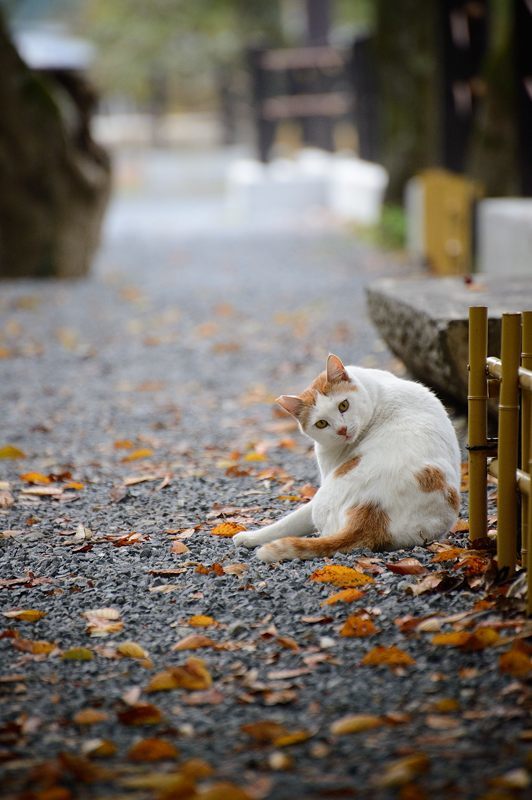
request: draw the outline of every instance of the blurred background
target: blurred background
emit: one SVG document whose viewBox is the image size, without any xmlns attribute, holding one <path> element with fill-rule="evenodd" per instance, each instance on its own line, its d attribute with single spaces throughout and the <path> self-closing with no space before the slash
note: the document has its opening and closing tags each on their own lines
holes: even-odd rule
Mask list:
<svg viewBox="0 0 532 800">
<path fill-rule="evenodd" d="M 407 248 L 411 257 L 443 275 L 495 270 L 489 233 L 500 220 L 522 220 L 520 252 L 516 244 L 516 271 L 527 271 L 532 216 L 527 201 L 490 203 L 490 198 L 522 198 L 532 195 L 532 4 L 527 0 L 397 0 L 194 0 L 0 0 L 0 101 L 3 109 L 0 124 L 0 275 L 5 276 L 79 276 L 89 271 L 111 190 L 133 193 L 142 185 L 156 187 L 156 194 L 174 192 L 191 201 L 182 205 L 179 225 L 259 225 L 267 218 L 336 219 L 377 233 L 377 243 Z M 191 199 L 208 191 L 223 196 L 223 213 Z"/>
</svg>

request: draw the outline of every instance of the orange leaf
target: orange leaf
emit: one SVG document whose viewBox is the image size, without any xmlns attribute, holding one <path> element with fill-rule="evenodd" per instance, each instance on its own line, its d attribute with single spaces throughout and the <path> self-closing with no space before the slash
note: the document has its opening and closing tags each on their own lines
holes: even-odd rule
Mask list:
<svg viewBox="0 0 532 800">
<path fill-rule="evenodd" d="M 133 761 L 140 762 L 152 762 L 164 760 L 172 760 L 178 757 L 179 754 L 177 748 L 170 742 L 166 740 L 157 738 L 148 738 L 138 741 L 128 750 L 128 758 Z"/>
<path fill-rule="evenodd" d="M 340 631 L 340 635 L 346 637 L 365 637 L 370 636 L 378 632 L 378 631 L 371 619 L 358 615 L 351 615 L 346 620 Z"/>
<path fill-rule="evenodd" d="M 273 741 L 273 744 L 278 747 L 285 747 L 300 743 L 307 740 L 312 737 L 312 733 L 305 730 L 298 730 L 289 732 L 278 737 Z"/>
<path fill-rule="evenodd" d="M 466 551 L 464 548 L 456 547 L 448 547 L 435 554 L 431 560 L 436 563 L 454 560 L 456 557 L 463 556 Z"/>
<path fill-rule="evenodd" d="M 15 648 L 23 652 L 27 652 L 34 655 L 47 655 L 56 650 L 57 645 L 53 643 L 45 641 L 36 641 L 25 639 L 14 639 L 12 643 Z"/>
<path fill-rule="evenodd" d="M 512 649 L 501 654 L 499 658 L 499 668 L 500 672 L 505 673 L 517 678 L 525 678 L 532 670 L 532 660 L 528 654 L 519 650 L 514 646 Z"/>
<path fill-rule="evenodd" d="M 353 568 L 339 565 L 328 565 L 318 569 L 311 574 L 310 580 L 322 583 L 328 583 L 340 587 L 355 587 L 374 582 L 373 578 Z"/>
<path fill-rule="evenodd" d="M 20 479 L 32 484 L 48 484 L 52 482 L 49 476 L 42 474 L 38 472 L 29 472 L 19 475 Z"/>
<path fill-rule="evenodd" d="M 469 520 L 459 519 L 455 524 L 451 530 L 453 533 L 460 532 L 464 532 L 469 531 Z"/>
<path fill-rule="evenodd" d="M 131 440 L 116 440 L 113 445 L 115 449 L 129 449 L 133 448 L 134 444 Z"/>
<path fill-rule="evenodd" d="M 153 456 L 154 452 L 151 448 L 141 448 L 136 450 L 135 450 L 122 458 L 121 461 L 125 463 L 143 459 Z"/>
<path fill-rule="evenodd" d="M 75 481 L 71 481 L 67 483 L 66 483 L 64 488 L 78 491 L 84 489 L 84 484 L 81 482 Z"/>
<path fill-rule="evenodd" d="M 210 532 L 214 535 L 224 537 L 230 537 L 234 536 L 238 532 L 246 530 L 245 526 L 232 522 L 225 522 L 214 527 Z"/>
<path fill-rule="evenodd" d="M 188 619 L 188 624 L 193 627 L 209 627 L 214 626 L 217 624 L 214 618 L 210 616 L 206 615 L 194 615 Z"/>
<path fill-rule="evenodd" d="M 375 666 L 385 665 L 390 667 L 401 666 L 409 666 L 415 664 L 415 660 L 407 653 L 395 646 L 386 647 L 384 646 L 376 646 L 363 657 L 361 664 Z"/>
<path fill-rule="evenodd" d="M 321 603 L 322 606 L 331 605 L 335 604 L 339 602 L 350 603 L 360 599 L 364 596 L 364 592 L 354 588 L 352 589 L 344 589 L 332 595 Z"/>
<path fill-rule="evenodd" d="M 458 647 L 465 651 L 478 651 L 494 645 L 498 643 L 500 638 L 498 633 L 493 628 L 487 627 L 481 627 L 472 632 L 460 631 L 455 631 L 437 634 L 432 637 L 432 643 L 437 645 Z"/>
<path fill-rule="evenodd" d="M 385 564 L 386 568 L 396 574 L 402 575 L 415 574 L 424 574 L 427 570 L 419 561 L 418 559 L 411 557 L 403 558 L 396 562 L 390 562 Z"/>
<path fill-rule="evenodd" d="M 182 639 L 173 646 L 172 651 L 192 650 L 216 646 L 216 642 L 209 637 L 199 634 L 191 634 Z"/>
<path fill-rule="evenodd" d="M 288 730 L 281 724 L 275 721 L 269 720 L 265 720 L 241 725 L 241 730 L 248 735 L 258 743 L 271 743 L 282 736 L 288 734 Z"/>
<path fill-rule="evenodd" d="M 165 691 L 180 688 L 192 691 L 207 689 L 212 685 L 212 677 L 207 669 L 203 660 L 195 657 L 190 657 L 184 665 L 170 668 L 154 675 L 145 691 L 148 692 Z"/>
</svg>

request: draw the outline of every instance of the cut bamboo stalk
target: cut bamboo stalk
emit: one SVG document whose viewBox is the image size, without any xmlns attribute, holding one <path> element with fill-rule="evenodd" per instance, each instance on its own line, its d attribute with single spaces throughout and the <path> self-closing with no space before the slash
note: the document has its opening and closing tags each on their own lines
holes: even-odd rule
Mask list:
<svg viewBox="0 0 532 800">
<path fill-rule="evenodd" d="M 517 521 L 516 474 L 518 463 L 518 445 L 519 407 L 518 402 L 519 380 L 518 374 L 521 351 L 521 314 L 502 314 L 501 350 L 502 372 L 499 406 L 499 435 L 498 458 L 499 466 L 498 497 L 497 559 L 499 568 L 506 568 L 510 571 L 514 570 L 517 553 Z"/>
<path fill-rule="evenodd" d="M 487 412 L 488 394 L 486 360 L 487 356 L 488 315 L 486 307 L 481 306 L 469 308 L 469 362 L 468 395 L 469 510 L 470 539 L 473 540 L 487 536 L 487 456 L 486 452 L 487 442 Z"/>
<path fill-rule="evenodd" d="M 532 408 L 532 399 L 530 391 L 524 390 L 521 396 L 521 465 L 524 472 L 529 468 L 530 454 L 531 420 Z M 522 344 L 521 367 L 528 370 L 532 369 L 532 311 L 524 311 L 522 315 Z M 528 524 L 529 510 L 529 495 L 524 494 L 522 498 L 521 513 L 521 565 L 526 568 L 529 543 L 529 528 Z"/>
</svg>

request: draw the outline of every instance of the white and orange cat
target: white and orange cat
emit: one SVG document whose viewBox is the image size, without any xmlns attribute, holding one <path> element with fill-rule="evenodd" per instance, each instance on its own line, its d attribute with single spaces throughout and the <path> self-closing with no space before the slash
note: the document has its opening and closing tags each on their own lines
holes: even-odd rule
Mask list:
<svg viewBox="0 0 532 800">
<path fill-rule="evenodd" d="M 238 533 L 233 539 L 235 544 L 250 547 L 261 545 L 256 557 L 268 562 L 297 558 L 305 559 L 328 556 L 358 548 L 389 550 L 419 545 L 444 536 L 456 521 L 460 505 L 460 452 L 455 431 L 442 404 L 430 390 L 418 383 L 399 378 L 385 371 L 344 365 L 338 356 L 330 354 L 325 369 L 301 395 L 282 395 L 276 401 L 298 420 L 301 431 L 313 440 L 322 483 L 312 500 L 280 520 L 259 530 Z M 314 532 L 320 537 L 300 539 Z"/>
</svg>

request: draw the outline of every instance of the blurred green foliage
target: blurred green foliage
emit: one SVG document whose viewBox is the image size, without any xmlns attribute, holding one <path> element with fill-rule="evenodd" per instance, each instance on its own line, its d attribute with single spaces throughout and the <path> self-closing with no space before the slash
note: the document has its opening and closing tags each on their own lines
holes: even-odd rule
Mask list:
<svg viewBox="0 0 532 800">
<path fill-rule="evenodd" d="M 369 226 L 356 226 L 356 231 L 357 237 L 376 247 L 380 247 L 386 250 L 393 251 L 399 251 L 404 249 L 406 244 L 406 213 L 402 206 L 390 203 L 387 203 L 382 206 L 381 218 L 378 224 Z"/>
</svg>

